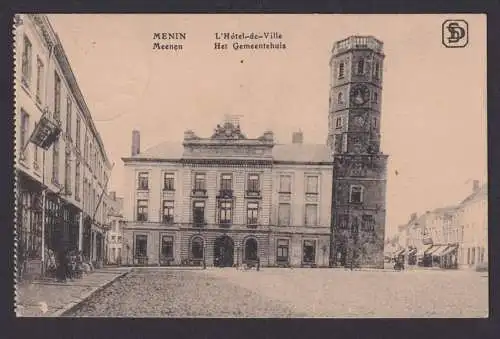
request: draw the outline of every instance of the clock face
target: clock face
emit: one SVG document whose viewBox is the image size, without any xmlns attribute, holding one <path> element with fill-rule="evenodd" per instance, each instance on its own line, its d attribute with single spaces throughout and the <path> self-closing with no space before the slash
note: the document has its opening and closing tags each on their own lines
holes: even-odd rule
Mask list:
<svg viewBox="0 0 500 339">
<path fill-rule="evenodd" d="M 350 95 L 351 101 L 354 105 L 362 105 L 368 101 L 370 97 L 370 93 L 368 88 L 364 85 L 357 85 L 351 89 Z"/>
</svg>

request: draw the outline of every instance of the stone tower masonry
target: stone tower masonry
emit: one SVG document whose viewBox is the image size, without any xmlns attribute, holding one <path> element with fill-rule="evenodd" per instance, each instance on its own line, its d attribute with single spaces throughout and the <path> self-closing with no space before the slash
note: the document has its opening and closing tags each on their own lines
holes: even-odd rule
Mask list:
<svg viewBox="0 0 500 339">
<path fill-rule="evenodd" d="M 331 148 L 334 163 L 332 209 L 332 242 L 330 260 L 332 266 L 351 266 L 383 268 L 384 252 L 387 156 L 380 151 L 380 132 L 383 64 L 384 58 L 382 42 L 371 36 L 352 36 L 334 44 L 330 62 L 331 78 L 330 99 L 328 121 L 329 126 L 327 144 Z"/>
</svg>

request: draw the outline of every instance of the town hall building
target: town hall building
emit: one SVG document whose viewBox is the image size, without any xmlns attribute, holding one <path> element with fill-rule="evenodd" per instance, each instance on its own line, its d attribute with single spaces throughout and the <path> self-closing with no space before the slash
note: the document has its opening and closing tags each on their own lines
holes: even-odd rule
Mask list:
<svg viewBox="0 0 500 339">
<path fill-rule="evenodd" d="M 255 138 L 246 137 L 237 121 L 228 120 L 217 126 L 210 137 L 202 137 L 189 130 L 185 132 L 183 143 L 163 143 L 141 152 L 139 131 L 133 131 L 131 156 L 123 158 L 126 172 L 124 199 L 125 218 L 123 263 L 130 265 L 167 265 L 190 264 L 213 266 L 231 266 L 259 261 L 264 266 L 322 267 L 355 266 L 383 268 L 386 174 L 387 156 L 380 151 L 380 129 L 383 55 L 382 42 L 372 37 L 353 36 L 335 43 L 330 64 L 331 70 L 330 103 L 328 115 L 328 136 L 326 144 L 304 144 L 302 132 L 294 132 L 290 144 L 276 144 L 273 132 L 267 131 Z"/>
</svg>

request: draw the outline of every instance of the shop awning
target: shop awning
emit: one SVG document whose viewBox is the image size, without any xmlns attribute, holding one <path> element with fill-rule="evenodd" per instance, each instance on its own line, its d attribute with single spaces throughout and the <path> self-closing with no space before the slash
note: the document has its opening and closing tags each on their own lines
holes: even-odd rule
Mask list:
<svg viewBox="0 0 500 339">
<path fill-rule="evenodd" d="M 439 250 L 442 246 L 440 245 L 434 245 L 430 247 L 425 253 L 425 255 L 434 255 L 435 252 Z"/>
<path fill-rule="evenodd" d="M 433 245 L 428 245 L 426 246 L 425 246 L 419 249 L 416 254 L 418 256 L 424 256 L 424 255 L 432 246 Z"/>
<path fill-rule="evenodd" d="M 406 249 L 400 249 L 393 253 L 393 256 L 396 257 L 402 255 L 403 255 L 403 254 L 405 250 Z"/>
<path fill-rule="evenodd" d="M 441 253 L 442 256 L 444 256 L 449 254 L 458 249 L 458 246 L 456 245 L 450 245 L 446 250 Z"/>
<path fill-rule="evenodd" d="M 442 256 L 444 251 L 446 251 L 449 246 L 447 245 L 441 245 L 437 250 L 432 253 L 433 256 Z"/>
</svg>

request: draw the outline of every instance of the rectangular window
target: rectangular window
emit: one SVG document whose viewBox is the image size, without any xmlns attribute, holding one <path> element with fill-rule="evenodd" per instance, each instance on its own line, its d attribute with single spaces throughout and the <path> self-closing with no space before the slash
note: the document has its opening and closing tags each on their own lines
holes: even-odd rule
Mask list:
<svg viewBox="0 0 500 339">
<path fill-rule="evenodd" d="M 343 133 L 345 134 L 342 134 L 342 152 L 346 153 L 348 150 L 348 137 L 347 133 Z"/>
<path fill-rule="evenodd" d="M 174 247 L 173 249 L 174 241 L 173 236 L 163 235 L 162 234 L 161 243 L 161 257 L 165 259 L 170 259 L 174 257 Z"/>
<path fill-rule="evenodd" d="M 147 172 L 139 172 L 138 175 L 138 190 L 148 190 L 148 185 L 149 173 Z"/>
<path fill-rule="evenodd" d="M 342 117 L 337 117 L 336 119 L 335 128 L 338 129 L 342 128 Z"/>
<path fill-rule="evenodd" d="M 357 68 L 357 74 L 360 75 L 364 73 L 364 65 L 365 67 L 364 59 L 362 58 L 358 61 Z"/>
<path fill-rule="evenodd" d="M 84 150 L 84 158 L 88 163 L 89 147 L 89 138 L 88 134 L 85 135 Z"/>
<path fill-rule="evenodd" d="M 277 261 L 280 262 L 286 262 L 286 264 L 289 260 L 289 240 L 287 239 L 278 239 L 277 242 Z"/>
<path fill-rule="evenodd" d="M 348 215 L 346 214 L 341 214 L 337 215 L 338 220 L 337 221 L 337 227 L 340 229 L 347 229 L 348 227 Z"/>
<path fill-rule="evenodd" d="M 80 184 L 81 176 L 80 161 L 78 160 L 77 159 L 75 167 L 76 165 L 75 172 L 76 172 L 75 177 L 75 198 L 76 200 L 80 200 Z"/>
<path fill-rule="evenodd" d="M 304 240 L 303 243 L 303 263 L 314 263 L 315 261 L 315 254 L 316 250 L 315 241 L 313 240 Z"/>
<path fill-rule="evenodd" d="M 230 174 L 222 174 L 221 178 L 221 182 L 220 189 L 224 191 L 227 191 L 232 190 L 232 175 Z"/>
<path fill-rule="evenodd" d="M 247 224 L 250 225 L 254 225 L 258 224 L 258 216 L 259 206 L 258 202 L 248 202 L 247 207 Z"/>
<path fill-rule="evenodd" d="M 232 220 L 232 201 L 220 201 L 219 204 L 219 223 L 222 224 L 231 224 Z"/>
<path fill-rule="evenodd" d="M 147 221 L 148 219 L 148 200 L 137 200 L 137 221 Z"/>
<path fill-rule="evenodd" d="M 53 169 L 52 174 L 52 179 L 53 183 L 58 184 L 59 182 L 59 142 L 57 139 L 53 144 L 53 160 L 52 165 Z"/>
<path fill-rule="evenodd" d="M 143 258 L 147 257 L 147 235 L 136 235 L 135 238 L 135 257 L 138 258 Z"/>
<path fill-rule="evenodd" d="M 278 225 L 281 226 L 286 226 L 290 225 L 290 204 L 288 203 L 280 203 L 278 209 Z"/>
<path fill-rule="evenodd" d="M 353 203 L 362 203 L 363 201 L 363 188 L 360 186 L 356 185 L 352 185 L 350 189 L 350 202 Z"/>
<path fill-rule="evenodd" d="M 378 102 L 378 94 L 377 92 L 373 92 L 373 102 L 376 103 Z"/>
<path fill-rule="evenodd" d="M 25 146 L 27 146 L 29 135 L 28 136 L 29 130 L 29 114 L 28 114 L 23 110 L 21 110 L 20 131 L 20 138 L 19 142 L 20 152 L 20 160 L 26 160 L 27 156 L 27 152 L 25 151 L 29 148 Z"/>
<path fill-rule="evenodd" d="M 340 79 L 344 78 L 345 74 L 345 66 L 344 62 L 340 62 L 339 64 L 338 73 L 338 79 Z"/>
<path fill-rule="evenodd" d="M 282 193 L 291 193 L 291 175 L 280 175 L 279 192 Z"/>
<path fill-rule="evenodd" d="M 116 240 L 116 236 L 113 236 L 111 237 L 113 242 L 117 241 Z"/>
<path fill-rule="evenodd" d="M 193 223 L 198 226 L 204 225 L 205 223 L 205 202 L 203 201 L 195 201 L 193 205 Z"/>
<path fill-rule="evenodd" d="M 72 135 L 72 102 L 70 97 L 68 95 L 67 99 L 67 103 L 66 122 L 66 137 L 71 139 Z"/>
<path fill-rule="evenodd" d="M 306 207 L 305 212 L 306 210 L 305 217 L 305 225 L 308 226 L 313 226 L 317 225 L 317 204 L 306 204 Z"/>
<path fill-rule="evenodd" d="M 375 221 L 372 215 L 363 215 L 362 218 L 362 229 L 368 231 L 374 231 L 375 227 Z"/>
<path fill-rule="evenodd" d="M 22 75 L 21 80 L 24 85 L 29 88 L 31 84 L 32 52 L 32 45 L 30 41 L 27 36 L 24 36 L 24 44 L 22 58 Z"/>
<path fill-rule="evenodd" d="M 76 147 L 79 151 L 80 150 L 81 144 L 81 120 L 79 116 L 77 114 L 76 121 L 76 137 L 75 135 L 76 141 Z"/>
<path fill-rule="evenodd" d="M 319 179 L 318 176 L 306 176 L 306 194 L 318 194 L 318 183 Z"/>
<path fill-rule="evenodd" d="M 260 192 L 260 188 L 259 175 L 255 174 L 250 174 L 248 177 L 247 188 L 248 192 L 255 193 L 256 193 Z"/>
<path fill-rule="evenodd" d="M 41 103 L 42 94 L 43 88 L 44 66 L 43 62 L 37 56 L 37 71 L 36 90 L 36 102 Z"/>
<path fill-rule="evenodd" d="M 195 176 L 194 190 L 198 190 L 197 191 L 201 190 L 205 190 L 205 174 L 199 173 L 198 172 Z"/>
<path fill-rule="evenodd" d="M 164 185 L 163 189 L 167 191 L 174 191 L 174 181 L 175 177 L 174 173 L 164 173 Z"/>
<path fill-rule="evenodd" d="M 54 76 L 54 119 L 59 122 L 60 122 L 60 118 L 61 98 L 61 80 L 57 73 L 55 71 Z"/>
<path fill-rule="evenodd" d="M 70 154 L 71 153 L 67 152 L 65 158 L 65 190 L 66 194 L 71 195 L 71 163 Z"/>
<path fill-rule="evenodd" d="M 373 75 L 375 79 L 379 79 L 380 75 L 380 63 L 377 61 L 376 60 L 374 67 L 374 73 Z"/>
<path fill-rule="evenodd" d="M 174 201 L 166 200 L 164 200 L 163 203 L 163 210 L 162 219 L 163 223 L 168 224 L 172 224 L 174 221 Z"/>
</svg>

